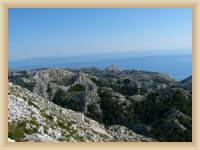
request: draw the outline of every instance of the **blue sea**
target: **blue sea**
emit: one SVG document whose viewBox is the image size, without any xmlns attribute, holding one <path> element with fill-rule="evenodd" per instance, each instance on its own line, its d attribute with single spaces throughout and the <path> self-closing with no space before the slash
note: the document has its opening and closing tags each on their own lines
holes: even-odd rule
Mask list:
<svg viewBox="0 0 200 150">
<path fill-rule="evenodd" d="M 71 68 L 92 67 L 97 67 L 103 69 L 110 65 L 114 64 L 119 66 L 122 69 L 133 69 L 149 71 L 164 73 L 168 74 L 170 77 L 175 79 L 179 81 L 191 75 L 192 75 L 192 55 L 190 54 L 178 55 L 172 55 L 150 56 L 141 56 L 117 55 L 111 54 L 109 55 L 89 55 L 69 57 L 57 57 L 37 58 L 14 61 L 9 61 L 9 68 L 10 70 L 17 69 L 27 69 L 46 68 L 59 67 L 63 68 L 67 67 Z"/>
</svg>

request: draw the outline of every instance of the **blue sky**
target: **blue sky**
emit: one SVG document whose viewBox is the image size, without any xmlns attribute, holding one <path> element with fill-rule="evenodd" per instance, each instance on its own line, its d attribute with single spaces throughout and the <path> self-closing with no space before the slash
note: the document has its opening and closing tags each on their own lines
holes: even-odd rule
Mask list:
<svg viewBox="0 0 200 150">
<path fill-rule="evenodd" d="M 145 8 L 141 9 L 137 8 L 123 9 L 48 9 L 39 9 L 9 8 L 8 21 L 9 31 L 8 32 L 9 60 L 14 60 L 38 57 L 48 57 L 52 56 L 61 57 L 79 55 L 125 52 L 133 52 L 144 51 L 150 54 L 152 51 L 157 50 L 161 51 L 166 54 L 171 53 L 191 53 L 192 43 L 192 8 L 155 8 Z"/>
</svg>

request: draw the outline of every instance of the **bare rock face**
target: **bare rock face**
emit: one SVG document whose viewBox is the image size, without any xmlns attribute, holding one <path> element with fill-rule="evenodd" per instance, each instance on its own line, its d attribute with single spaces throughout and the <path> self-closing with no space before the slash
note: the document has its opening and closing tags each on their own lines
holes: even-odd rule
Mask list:
<svg viewBox="0 0 200 150">
<path fill-rule="evenodd" d="M 110 126 L 108 129 L 108 132 L 114 137 L 114 141 L 120 141 L 135 142 L 149 142 L 156 141 L 155 139 L 146 137 L 142 135 L 138 134 L 137 134 L 131 130 L 123 126 L 115 125 L 114 126 Z"/>
<path fill-rule="evenodd" d="M 33 75 L 33 79 L 35 83 L 35 85 L 33 91 L 33 92 L 38 94 L 46 98 L 48 98 L 49 94 L 48 93 L 49 88 L 52 91 L 61 88 L 65 90 L 66 89 L 68 89 L 64 87 L 70 85 L 73 81 L 76 75 L 66 70 L 60 69 L 49 69 L 47 70 L 43 70 L 34 72 Z"/>
<path fill-rule="evenodd" d="M 17 142 L 15 140 L 8 138 L 8 142 Z"/>
<path fill-rule="evenodd" d="M 27 90 L 9 83 L 9 90 L 8 109 L 9 131 L 9 138 L 13 139 L 17 141 L 108 141 L 113 138 L 105 130 L 103 126 L 79 113 L 58 106 L 51 102 L 46 100 L 39 96 L 34 94 Z"/>
<path fill-rule="evenodd" d="M 26 136 L 24 139 L 25 141 L 29 141 L 42 142 L 52 142 L 50 141 L 57 142 L 55 140 L 46 134 L 45 134 L 33 133 L 35 134 L 27 135 Z"/>
</svg>

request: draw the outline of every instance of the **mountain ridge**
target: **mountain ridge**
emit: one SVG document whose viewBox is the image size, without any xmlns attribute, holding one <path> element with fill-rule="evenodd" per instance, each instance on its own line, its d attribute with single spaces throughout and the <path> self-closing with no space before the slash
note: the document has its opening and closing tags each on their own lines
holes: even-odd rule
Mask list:
<svg viewBox="0 0 200 150">
<path fill-rule="evenodd" d="M 41 69 L 25 71 L 13 71 L 9 72 L 9 82 L 27 89 L 32 93 L 37 95 L 63 109 L 69 109 L 78 112 L 104 126 L 106 132 L 112 137 L 113 136 L 117 137 L 114 141 L 133 141 L 136 139 L 133 138 L 135 134 L 141 134 L 142 136 L 151 138 L 151 140 L 160 141 L 191 141 L 191 103 L 192 99 L 191 90 L 183 87 L 183 84 L 172 79 L 168 76 L 164 74 L 153 72 L 133 70 L 109 70 L 107 71 L 92 67 L 93 68 L 71 69 L 61 69 L 57 68 L 51 69 Z M 127 130 L 127 134 L 121 135 L 123 130 Z M 118 128 L 119 132 L 115 129 Z"/>
</svg>

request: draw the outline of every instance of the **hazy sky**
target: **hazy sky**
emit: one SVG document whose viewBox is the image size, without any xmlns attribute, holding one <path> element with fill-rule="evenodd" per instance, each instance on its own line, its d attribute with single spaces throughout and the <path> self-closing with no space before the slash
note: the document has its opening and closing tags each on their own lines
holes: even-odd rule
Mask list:
<svg viewBox="0 0 200 150">
<path fill-rule="evenodd" d="M 182 52 L 184 50 L 189 53 L 191 52 L 192 44 L 192 10 L 191 8 L 147 9 L 137 9 L 139 8 L 125 9 L 31 9 L 9 8 L 9 14 L 8 18 L 9 24 L 8 40 L 9 52 L 9 60 L 37 57 L 60 56 L 69 56 L 74 55 L 117 52 L 129 51 L 133 52 L 146 50 L 150 53 L 156 49 L 168 53 Z"/>
</svg>

